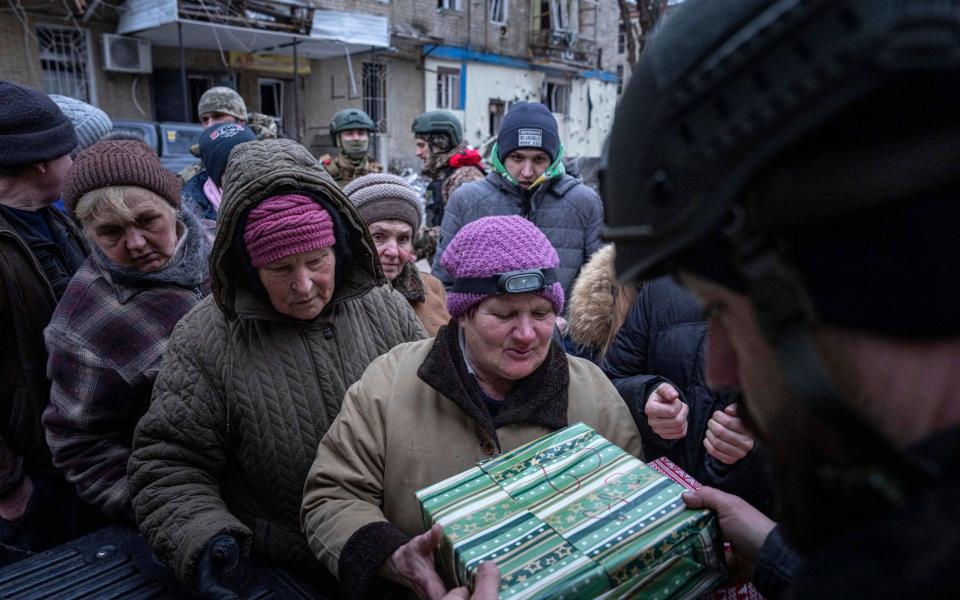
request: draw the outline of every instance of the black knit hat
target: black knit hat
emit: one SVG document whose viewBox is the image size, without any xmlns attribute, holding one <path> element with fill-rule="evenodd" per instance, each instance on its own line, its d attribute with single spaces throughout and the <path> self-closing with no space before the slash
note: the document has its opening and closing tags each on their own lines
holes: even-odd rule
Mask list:
<svg viewBox="0 0 960 600">
<path fill-rule="evenodd" d="M 201 134 L 199 142 L 199 153 L 208 176 L 218 187 L 222 187 L 222 177 L 225 171 L 231 150 L 239 144 L 256 140 L 256 136 L 246 125 L 238 123 L 221 123 L 210 126 Z"/>
<path fill-rule="evenodd" d="M 0 81 L 0 168 L 18 168 L 55 159 L 69 153 L 79 144 L 73 125 L 52 99 L 41 92 L 6 81 Z"/>
<path fill-rule="evenodd" d="M 502 162 L 511 152 L 520 149 L 537 149 L 542 150 L 548 154 L 551 161 L 555 160 L 560 147 L 557 122 L 548 108 L 541 103 L 518 102 L 513 104 L 504 117 L 498 133 L 497 143 L 498 157 Z"/>
</svg>

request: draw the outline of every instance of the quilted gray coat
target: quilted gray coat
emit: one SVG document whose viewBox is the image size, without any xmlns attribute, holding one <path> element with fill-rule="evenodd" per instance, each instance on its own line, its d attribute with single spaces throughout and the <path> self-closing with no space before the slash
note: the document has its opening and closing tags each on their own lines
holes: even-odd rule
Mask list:
<svg viewBox="0 0 960 600">
<path fill-rule="evenodd" d="M 206 543 L 221 532 L 235 536 L 245 554 L 251 550 L 280 564 L 306 570 L 320 569 L 300 530 L 299 513 L 305 477 L 315 457 L 320 440 L 338 413 L 346 391 L 372 360 L 399 343 L 425 338 L 425 333 L 406 299 L 386 285 L 367 227 L 338 187 L 303 146 L 284 139 L 252 142 L 236 147 L 226 171 L 224 195 L 210 261 L 212 293 L 179 321 L 167 347 L 148 411 L 137 426 L 128 471 L 132 501 L 138 525 L 157 556 L 172 567 L 182 582 L 194 584 L 198 560 Z M 333 298 L 314 321 L 300 321 L 281 315 L 255 287 L 256 273 L 238 256 L 245 211 L 267 197 L 295 189 L 326 201 L 321 203 L 339 215 L 337 276 Z M 343 259 L 344 246 L 349 246 L 352 260 Z"/>
<path fill-rule="evenodd" d="M 578 178 L 567 175 L 546 182 L 530 195 L 495 172 L 489 174 L 482 180 L 463 185 L 452 194 L 442 221 L 440 239 L 431 272 L 447 286 L 453 284 L 453 277 L 439 266 L 442 253 L 460 228 L 473 221 L 486 216 L 520 215 L 537 225 L 557 251 L 560 261 L 557 275 L 567 297 L 571 293 L 573 282 L 585 262 L 602 244 L 600 233 L 603 222 L 603 209 L 598 195 Z"/>
</svg>

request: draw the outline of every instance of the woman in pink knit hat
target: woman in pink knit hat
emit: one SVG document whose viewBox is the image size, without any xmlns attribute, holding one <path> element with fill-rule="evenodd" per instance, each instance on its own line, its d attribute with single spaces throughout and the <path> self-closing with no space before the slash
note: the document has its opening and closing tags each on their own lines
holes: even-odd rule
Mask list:
<svg viewBox="0 0 960 600">
<path fill-rule="evenodd" d="M 421 339 L 426 335 L 408 302 L 386 284 L 369 233 L 353 206 L 305 148 L 289 140 L 262 140 L 238 145 L 232 152 L 223 177 L 223 194 L 210 264 L 212 294 L 181 320 L 171 337 L 148 411 L 137 426 L 129 468 L 130 491 L 138 525 L 159 558 L 171 566 L 179 578 L 206 597 L 221 597 L 242 557 L 252 552 L 278 564 L 308 573 L 322 585 L 323 569 L 308 546 L 298 520 L 303 484 L 320 440 L 338 414 L 344 394 L 375 358 L 403 342 Z"/>
<path fill-rule="evenodd" d="M 641 455 L 640 437 L 625 403 L 601 371 L 589 361 L 567 355 L 552 337 L 557 316 L 563 310 L 564 294 L 555 272 L 559 262 L 555 249 L 536 226 L 519 216 L 486 217 L 465 225 L 449 244 L 442 258 L 444 268 L 455 277 L 446 302 L 452 320 L 432 339 L 401 345 L 376 360 L 345 398 L 340 416 L 324 438 L 305 484 L 302 519 L 310 546 L 327 568 L 337 574 L 345 597 L 362 597 L 389 581 L 408 587 L 422 598 L 441 598 L 448 588 L 433 566 L 433 552 L 442 537 L 439 527 L 426 532 L 414 492 L 474 466 L 479 461 L 504 452 L 581 420 L 634 455 Z"/>
</svg>

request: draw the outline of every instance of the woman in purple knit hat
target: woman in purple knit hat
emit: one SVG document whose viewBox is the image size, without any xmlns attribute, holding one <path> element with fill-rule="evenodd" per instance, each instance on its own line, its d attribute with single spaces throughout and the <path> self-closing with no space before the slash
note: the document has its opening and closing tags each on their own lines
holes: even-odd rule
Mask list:
<svg viewBox="0 0 960 600">
<path fill-rule="evenodd" d="M 425 532 L 415 491 L 473 467 L 477 463 L 574 423 L 583 422 L 635 456 L 642 457 L 640 437 L 627 408 L 610 382 L 593 363 L 567 355 L 551 336 L 565 299 L 555 271 L 559 263 L 556 251 L 537 226 L 518 216 L 484 217 L 463 227 L 449 244 L 442 259 L 444 268 L 455 277 L 446 301 L 452 320 L 431 339 L 403 344 L 376 360 L 346 395 L 340 414 L 325 436 L 306 481 L 301 518 L 309 544 L 319 559 L 337 576 L 346 598 L 384 592 L 379 586 L 401 584 L 423 598 L 441 598 L 448 586 L 434 569 L 433 552 L 442 537 L 439 526 Z"/>
</svg>

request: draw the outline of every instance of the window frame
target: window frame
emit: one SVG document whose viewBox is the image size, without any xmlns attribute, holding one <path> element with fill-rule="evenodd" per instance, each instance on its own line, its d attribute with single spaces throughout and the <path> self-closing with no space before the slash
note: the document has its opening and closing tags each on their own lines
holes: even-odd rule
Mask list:
<svg viewBox="0 0 960 600">
<path fill-rule="evenodd" d="M 463 99 L 461 95 L 462 69 L 453 67 L 441 66 L 437 66 L 437 96 L 436 103 L 438 109 L 449 110 L 463 110 Z"/>
<path fill-rule="evenodd" d="M 548 79 L 543 82 L 541 93 L 541 100 L 548 108 L 553 113 L 565 116 L 569 116 L 570 112 L 572 95 L 572 82 L 563 80 L 554 80 Z M 557 110 L 559 104 L 562 110 Z"/>
<path fill-rule="evenodd" d="M 92 47 L 90 30 L 73 26 L 58 25 L 45 22 L 38 22 L 33 24 L 33 34 L 36 38 L 37 44 L 37 56 L 40 67 L 41 84 L 45 92 L 49 94 L 57 94 L 75 98 L 96 106 L 97 100 L 96 73 Z M 52 53 L 46 57 L 44 53 L 50 51 L 42 46 L 42 42 L 46 36 L 41 30 L 61 32 L 71 32 L 79 35 L 84 47 L 81 52 L 75 54 L 72 64 L 81 67 L 85 92 L 84 97 L 79 97 L 60 87 L 56 89 L 48 89 L 48 69 L 44 68 L 44 62 L 64 62 L 63 55 Z M 78 65 L 76 60 L 77 55 L 83 63 Z"/>
<path fill-rule="evenodd" d="M 361 89 L 363 109 L 371 118 L 377 126 L 377 131 L 373 134 L 386 134 L 388 130 L 388 99 L 389 95 L 388 82 L 388 63 L 373 61 L 365 62 L 361 66 L 361 76 L 362 82 Z"/>
<path fill-rule="evenodd" d="M 509 17 L 509 0 L 488 0 L 488 4 L 487 2 L 490 23 L 496 25 L 506 25 Z M 497 21 L 495 11 L 498 6 L 502 17 Z"/>
<path fill-rule="evenodd" d="M 257 81 L 260 100 L 260 111 L 275 120 L 276 122 L 283 123 L 284 115 L 285 89 L 284 88 L 285 80 L 274 78 L 262 78 L 258 77 Z M 263 104 L 263 86 L 272 86 L 279 91 L 278 97 L 275 98 L 276 107 L 278 108 L 279 114 L 272 114 L 265 112 Z"/>
</svg>

